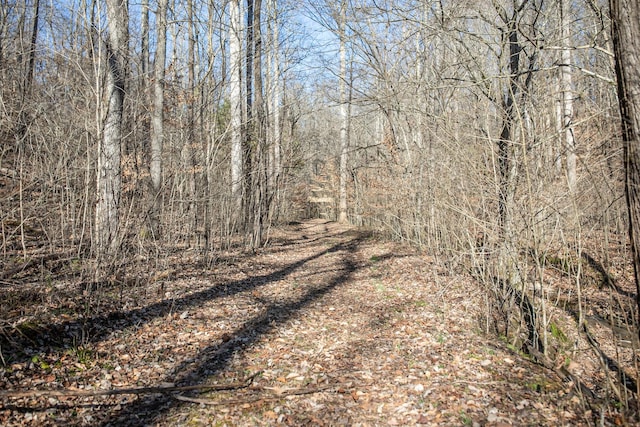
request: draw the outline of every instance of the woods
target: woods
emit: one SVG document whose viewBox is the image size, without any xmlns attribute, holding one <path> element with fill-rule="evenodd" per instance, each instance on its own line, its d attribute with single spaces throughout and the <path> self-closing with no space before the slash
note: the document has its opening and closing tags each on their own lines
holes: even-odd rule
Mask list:
<svg viewBox="0 0 640 427">
<path fill-rule="evenodd" d="M 174 281 L 187 280 L 175 263 L 196 277 L 233 266 L 254 278 L 243 265 L 281 245 L 284 252 L 305 241 L 304 221 L 323 219 L 434 258 L 434 269 L 465 283 L 470 294 L 478 293 L 477 332 L 571 383 L 588 419 L 638 421 L 637 355 L 640 332 L 640 139 L 640 21 L 638 0 L 497 0 L 490 2 L 409 0 L 347 1 L 230 0 L 219 2 L 156 0 L 74 0 L 60 4 L 28 0 L 0 0 L 0 173 L 1 265 L 0 353 L 3 372 L 26 357 L 25 348 L 94 346 L 88 325 L 63 333 L 65 343 L 40 342 L 27 331 L 58 331 L 62 317 L 99 319 L 176 298 L 167 290 Z M 335 249 L 346 256 L 342 284 L 354 280 L 350 249 Z M 288 247 L 281 230 L 297 230 Z"/>
</svg>

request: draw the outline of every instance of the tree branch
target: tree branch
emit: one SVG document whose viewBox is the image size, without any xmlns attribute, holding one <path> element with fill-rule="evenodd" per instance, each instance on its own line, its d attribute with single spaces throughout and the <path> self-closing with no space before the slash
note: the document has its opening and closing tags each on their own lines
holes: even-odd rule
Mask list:
<svg viewBox="0 0 640 427">
<path fill-rule="evenodd" d="M 176 392 L 196 390 L 209 390 L 216 391 L 235 390 L 248 387 L 261 372 L 259 371 L 239 382 L 227 384 L 205 384 L 185 386 L 165 386 L 145 387 L 127 388 L 107 390 L 71 390 L 67 389 L 61 390 L 14 390 L 0 391 L 0 397 L 22 398 L 27 397 L 33 397 L 76 396 L 107 396 L 129 394 L 139 395 L 145 394 L 171 393 Z"/>
</svg>

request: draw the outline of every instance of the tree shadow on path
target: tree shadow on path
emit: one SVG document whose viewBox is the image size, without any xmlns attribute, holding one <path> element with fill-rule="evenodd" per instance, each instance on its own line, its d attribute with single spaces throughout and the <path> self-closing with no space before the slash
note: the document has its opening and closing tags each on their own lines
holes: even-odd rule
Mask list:
<svg viewBox="0 0 640 427">
<path fill-rule="evenodd" d="M 312 255 L 290 264 L 276 271 L 235 281 L 218 283 L 204 289 L 179 298 L 165 300 L 128 311 L 118 311 L 103 315 L 63 322 L 33 329 L 26 334 L 18 329 L 0 335 L 0 343 L 5 351 L 5 356 L 13 363 L 25 362 L 32 358 L 20 349 L 36 347 L 39 353 L 52 354 L 69 349 L 81 343 L 96 343 L 106 339 L 115 332 L 124 330 L 130 327 L 139 326 L 166 315 L 172 311 L 188 309 L 218 298 L 230 296 L 282 280 L 306 264 L 331 252 L 344 249 L 343 244 L 339 243 L 332 247 L 319 251 Z M 347 231 L 328 235 L 325 237 L 347 239 L 351 232 Z"/>
<path fill-rule="evenodd" d="M 326 283 L 313 287 L 302 297 L 294 301 L 270 304 L 262 313 L 248 320 L 230 334 L 232 338 L 225 342 L 213 344 L 205 348 L 192 358 L 183 362 L 166 375 L 166 380 L 171 383 L 178 375 L 185 379 L 182 385 L 193 384 L 223 371 L 234 357 L 247 351 L 263 336 L 294 317 L 304 308 L 350 280 L 354 272 L 358 270 L 359 265 L 354 256 L 359 246 L 366 236 L 359 235 L 347 241 L 336 245 L 327 250 L 297 262 L 274 274 L 269 281 L 273 282 L 281 279 L 303 265 L 328 253 L 340 253 L 341 259 L 335 270 L 337 274 Z M 166 395 L 150 395 L 128 404 L 118 413 L 103 422 L 102 426 L 135 426 L 150 425 L 160 421 L 164 413 L 172 408 L 181 406 L 185 404 Z"/>
</svg>

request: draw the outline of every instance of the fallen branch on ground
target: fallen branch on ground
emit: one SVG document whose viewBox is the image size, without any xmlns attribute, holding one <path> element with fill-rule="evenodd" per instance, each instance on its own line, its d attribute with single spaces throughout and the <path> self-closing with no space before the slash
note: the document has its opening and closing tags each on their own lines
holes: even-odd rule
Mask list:
<svg viewBox="0 0 640 427">
<path fill-rule="evenodd" d="M 210 399 L 196 398 L 180 395 L 176 395 L 174 396 L 177 400 L 207 405 L 218 406 L 234 405 L 241 404 L 252 403 L 260 401 L 268 401 L 279 400 L 288 396 L 312 394 L 325 391 L 336 388 L 336 385 L 324 385 L 326 386 L 300 389 L 294 389 L 277 392 L 266 395 L 260 395 L 244 398 L 224 400 L 217 401 Z"/>
<path fill-rule="evenodd" d="M 197 390 L 223 391 L 240 389 L 248 387 L 261 372 L 257 372 L 243 380 L 238 382 L 227 384 L 205 384 L 185 386 L 165 386 L 128 388 L 107 390 L 71 390 L 67 389 L 61 390 L 26 390 L 22 391 L 14 390 L 0 391 L 0 397 L 9 397 L 16 398 L 33 397 L 78 396 L 86 397 L 97 396 L 107 396 L 129 394 L 139 395 L 144 394 L 170 393 Z"/>
<path fill-rule="evenodd" d="M 638 385 L 631 375 L 630 375 L 612 358 L 605 353 L 601 348 L 597 340 L 591 333 L 586 322 L 583 323 L 581 332 L 586 336 L 588 342 L 598 357 L 602 366 L 606 368 L 617 376 L 618 381 L 630 392 L 634 394 L 638 392 Z M 614 384 L 610 383 L 613 390 L 621 401 L 625 401 L 621 392 Z"/>
<path fill-rule="evenodd" d="M 0 280 L 4 281 L 5 280 L 10 279 L 14 276 L 34 266 L 50 261 L 67 259 L 69 260 L 74 259 L 70 253 L 54 253 L 42 256 L 38 258 L 31 258 L 17 266 L 1 273 L 0 274 Z"/>
</svg>

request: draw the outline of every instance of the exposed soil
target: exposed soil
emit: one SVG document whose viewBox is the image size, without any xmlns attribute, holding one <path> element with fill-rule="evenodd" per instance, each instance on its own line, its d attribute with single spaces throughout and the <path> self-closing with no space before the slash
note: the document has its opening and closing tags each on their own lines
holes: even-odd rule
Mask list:
<svg viewBox="0 0 640 427">
<path fill-rule="evenodd" d="M 150 259 L 137 261 L 148 270 L 138 272 L 137 279 L 96 286 L 66 281 L 0 284 L 6 303 L 1 310 L 3 364 L 0 374 L 0 425 L 25 425 L 205 425 L 585 425 L 625 423 L 625 418 L 608 404 L 595 405 L 582 395 L 575 383 L 555 369 L 536 364 L 487 331 L 487 296 L 482 287 L 463 275 L 453 275 L 433 259 L 405 246 L 380 241 L 367 233 L 318 219 L 274 230 L 270 246 L 254 254 L 226 253 L 208 267 L 195 262 L 200 257 L 187 251 L 173 253 L 170 266 L 152 268 Z M 64 390 L 68 392 L 111 391 L 138 387 L 166 387 L 161 394 L 158 389 L 102 396 L 45 395 L 34 390 Z M 207 384 L 228 385 L 231 390 L 180 390 L 166 388 Z M 6 391 L 28 391 L 27 395 L 9 396 Z"/>
</svg>

